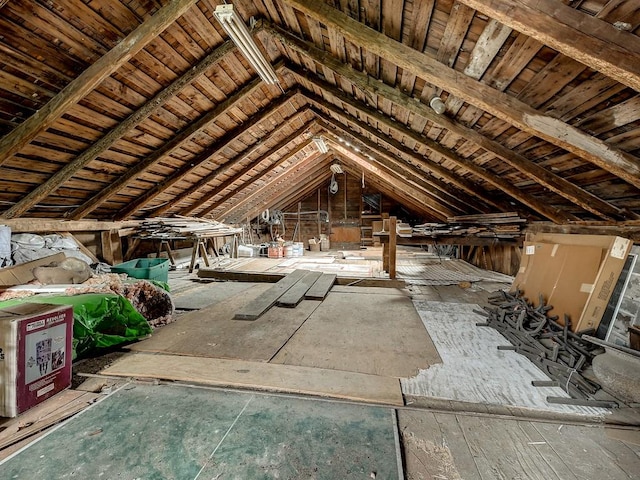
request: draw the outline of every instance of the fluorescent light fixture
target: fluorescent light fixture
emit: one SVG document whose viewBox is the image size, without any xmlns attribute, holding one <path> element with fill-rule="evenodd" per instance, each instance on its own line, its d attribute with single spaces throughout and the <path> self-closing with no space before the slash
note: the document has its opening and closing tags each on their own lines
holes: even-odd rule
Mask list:
<svg viewBox="0 0 640 480">
<path fill-rule="evenodd" d="M 241 17 L 237 13 L 234 9 L 232 4 L 223 4 L 216 7 L 214 14 L 222 27 L 262 80 L 268 84 L 278 84 L 279 82 L 276 74 L 271 65 L 262 54 Z"/>
<path fill-rule="evenodd" d="M 328 148 L 323 138 L 321 137 L 315 137 L 314 136 L 313 141 L 320 152 L 320 153 L 324 153 L 323 154 L 328 152 Z"/>
</svg>

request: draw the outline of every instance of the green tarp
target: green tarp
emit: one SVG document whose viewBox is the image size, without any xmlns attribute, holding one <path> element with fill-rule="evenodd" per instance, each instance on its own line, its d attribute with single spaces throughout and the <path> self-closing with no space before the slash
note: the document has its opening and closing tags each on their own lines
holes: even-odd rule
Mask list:
<svg viewBox="0 0 640 480">
<path fill-rule="evenodd" d="M 147 321 L 131 304 L 127 299 L 121 296 L 110 294 L 84 294 L 82 295 L 68 296 L 58 295 L 36 296 L 0 302 L 0 309 L 21 303 L 40 303 L 73 306 L 74 314 L 73 340 L 74 354 L 73 359 L 101 348 L 110 347 L 139 339 L 151 333 L 152 330 Z"/>
</svg>

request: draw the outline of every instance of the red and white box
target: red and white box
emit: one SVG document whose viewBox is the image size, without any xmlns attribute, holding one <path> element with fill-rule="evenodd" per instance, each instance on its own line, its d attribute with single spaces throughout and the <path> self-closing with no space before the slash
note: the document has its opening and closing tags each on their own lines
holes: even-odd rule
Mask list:
<svg viewBox="0 0 640 480">
<path fill-rule="evenodd" d="M 73 323 L 73 310 L 71 306 L 30 303 L 26 303 L 0 309 L 0 416 L 14 417 L 70 386 L 71 380 Z"/>
</svg>

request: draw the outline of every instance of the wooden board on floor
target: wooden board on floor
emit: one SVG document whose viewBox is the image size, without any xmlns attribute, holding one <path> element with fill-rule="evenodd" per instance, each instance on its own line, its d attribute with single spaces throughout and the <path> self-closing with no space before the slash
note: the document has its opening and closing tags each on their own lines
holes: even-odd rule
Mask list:
<svg viewBox="0 0 640 480">
<path fill-rule="evenodd" d="M 241 282 L 211 282 L 207 283 L 193 283 L 190 288 L 184 289 L 174 294 L 172 291 L 172 296 L 176 309 L 181 310 L 195 310 L 205 308 L 220 302 L 247 290 L 254 287 L 256 284 Z"/>
<path fill-rule="evenodd" d="M 246 388 L 322 396 L 393 405 L 404 405 L 398 379 L 394 378 L 333 370 L 232 360 L 190 357 L 183 356 L 142 354 L 127 355 L 101 373 L 105 375 L 139 378 L 149 378 L 178 381 L 209 385 Z"/>
<path fill-rule="evenodd" d="M 440 363 L 440 358 L 410 298 L 397 295 L 374 295 L 351 293 L 337 293 L 332 291 L 309 318 L 273 359 L 272 363 L 334 369 L 397 377 L 410 377 L 436 363 Z"/>
<path fill-rule="evenodd" d="M 304 299 L 307 292 L 316 281 L 322 276 L 322 272 L 309 272 L 280 297 L 276 303 L 278 306 L 288 308 L 294 308 Z"/>
<path fill-rule="evenodd" d="M 323 300 L 334 285 L 337 276 L 334 274 L 322 274 L 305 294 L 305 299 L 314 300 Z"/>
<path fill-rule="evenodd" d="M 6 458 L 35 439 L 44 430 L 83 410 L 102 396 L 97 394 L 74 390 L 64 390 L 15 418 L 0 418 L 0 460 Z"/>
<path fill-rule="evenodd" d="M 320 302 L 314 301 L 304 302 L 294 310 L 275 307 L 271 309 L 258 319 L 252 322 L 234 320 L 235 313 L 270 288 L 269 284 L 256 284 L 250 289 L 207 308 L 182 315 L 178 320 L 155 331 L 150 338 L 129 346 L 130 350 L 138 351 L 155 352 L 204 357 L 237 359 L 267 362 L 275 355 L 300 326 L 312 313 Z"/>
<path fill-rule="evenodd" d="M 640 469 L 640 459 L 634 446 L 617 440 L 607 439 L 603 428 L 476 416 L 403 410 L 398 412 L 398 422 L 405 454 L 407 478 L 483 479 L 504 478 L 523 478 L 541 480 L 575 480 L 583 478 L 594 478 L 612 480 L 633 478 Z"/>
<path fill-rule="evenodd" d="M 275 304 L 281 296 L 285 293 L 299 281 L 307 275 L 308 271 L 304 270 L 296 270 L 278 282 L 253 301 L 246 305 L 235 314 L 234 318 L 238 320 L 256 320 Z"/>
</svg>

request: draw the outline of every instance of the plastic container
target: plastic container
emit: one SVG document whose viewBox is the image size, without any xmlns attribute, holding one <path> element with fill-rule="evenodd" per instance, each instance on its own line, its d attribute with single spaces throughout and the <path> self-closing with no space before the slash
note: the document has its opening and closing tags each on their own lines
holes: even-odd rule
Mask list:
<svg viewBox="0 0 640 480">
<path fill-rule="evenodd" d="M 289 258 L 293 257 L 295 256 L 295 252 L 294 248 L 295 248 L 293 244 L 285 244 L 284 247 L 284 257 Z"/>
<path fill-rule="evenodd" d="M 156 280 L 166 282 L 168 281 L 169 261 L 168 259 L 159 258 L 153 259 L 136 259 L 116 265 L 110 268 L 112 273 L 125 273 L 130 277 L 140 279 Z"/>
<path fill-rule="evenodd" d="M 302 242 L 295 242 L 294 245 L 294 256 L 297 257 L 302 257 L 304 254 L 304 243 Z"/>
</svg>

